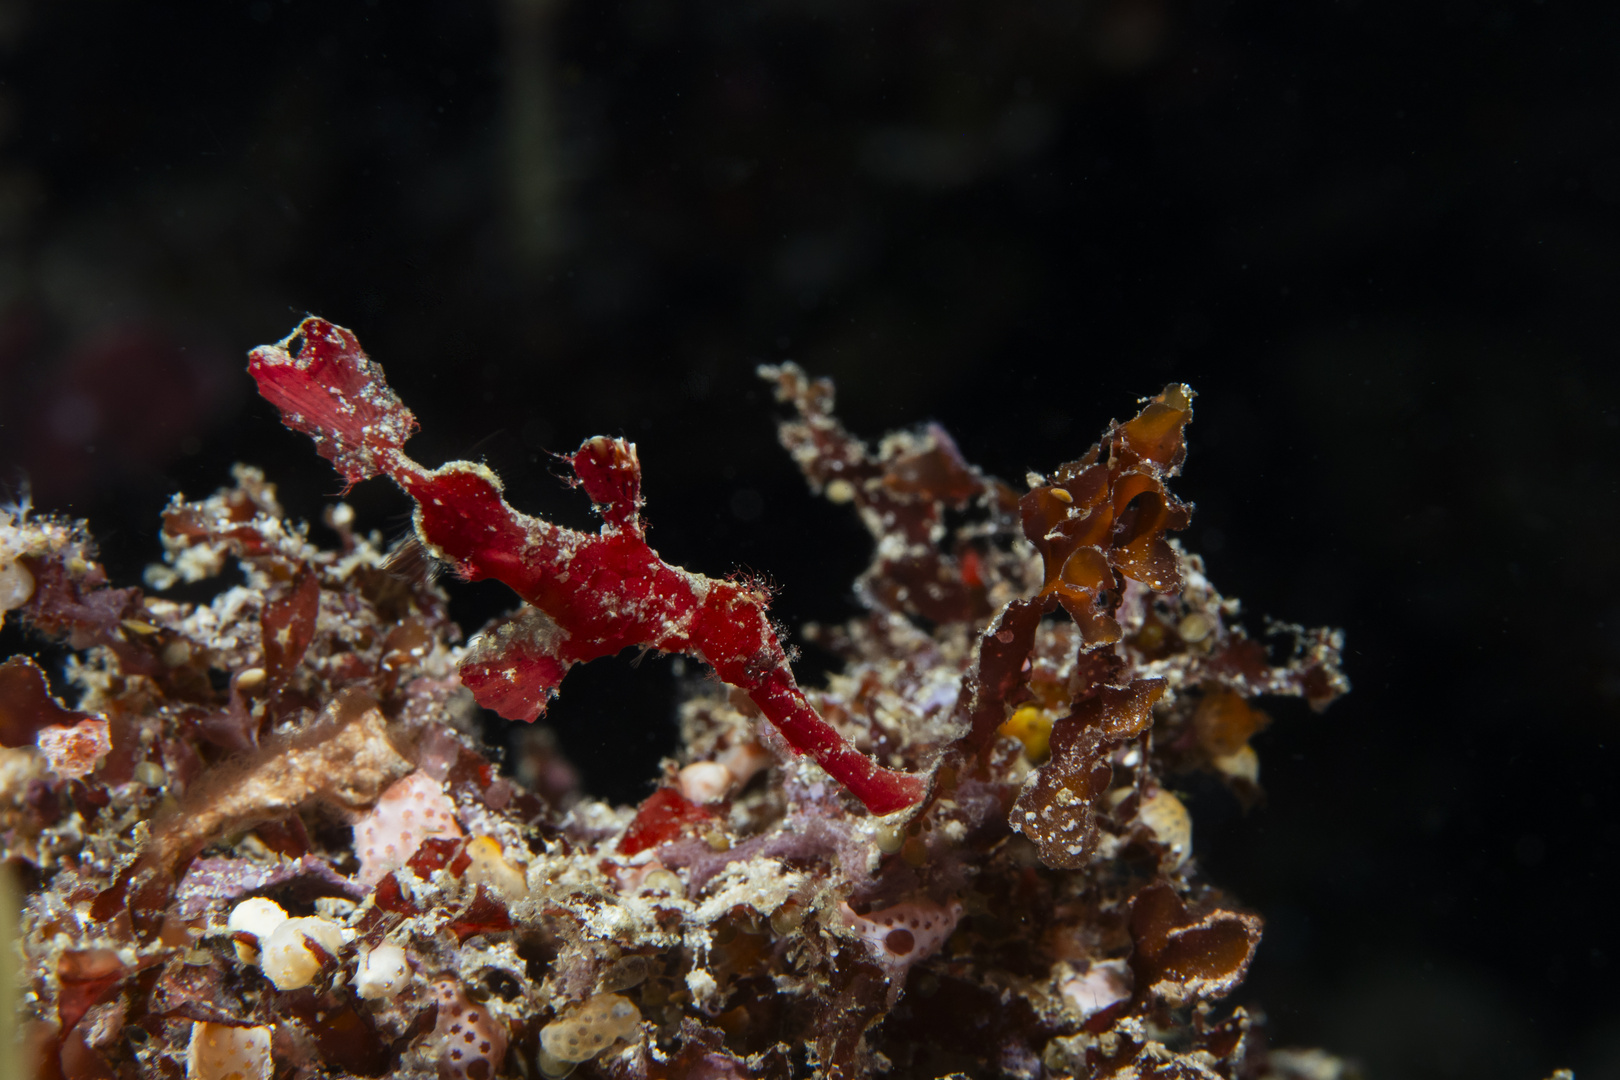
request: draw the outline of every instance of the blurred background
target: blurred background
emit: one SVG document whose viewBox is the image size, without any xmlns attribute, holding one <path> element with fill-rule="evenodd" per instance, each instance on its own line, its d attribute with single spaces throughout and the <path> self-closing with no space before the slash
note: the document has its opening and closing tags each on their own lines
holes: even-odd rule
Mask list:
<svg viewBox="0 0 1620 1080">
<path fill-rule="evenodd" d="M 523 508 L 587 523 L 547 455 L 602 432 L 640 444 L 654 544 L 672 561 L 716 575 L 742 567 L 771 576 L 788 626 L 848 617 L 867 538 L 843 510 L 813 501 L 774 439 L 774 406 L 752 368 L 784 358 L 837 378 L 843 418 L 864 435 L 935 418 L 956 434 L 968 458 L 1011 480 L 1079 455 L 1107 423 L 1174 378 L 1201 392 L 1181 494 L 1199 505 L 1185 540 L 1252 615 L 1346 627 L 1354 693 L 1320 717 L 1286 702 L 1259 743 L 1269 801 L 1246 815 L 1220 788 L 1192 785 L 1198 852 L 1213 877 L 1269 919 L 1245 1001 L 1265 1010 L 1277 1045 L 1322 1044 L 1361 1062 L 1371 1077 L 1620 1077 L 1620 951 L 1611 896 L 1620 706 L 1620 367 L 1612 358 L 1620 267 L 1620 14 L 1605 5 L 1519 0 L 1293 4 L 1202 0 L 444 0 L 0 0 L 0 470 L 43 508 L 90 518 L 116 576 L 132 580 L 157 554 L 156 515 L 170 493 L 207 494 L 239 459 L 266 467 L 294 516 L 314 520 L 339 487 L 331 470 L 252 396 L 243 354 L 316 312 L 355 329 L 422 421 L 418 458 L 483 457 Z M 552 717 L 595 792 L 636 799 L 673 742 L 671 666 L 603 661 L 573 674 Z M 363 526 L 399 533 L 407 504 L 378 480 L 351 493 Z M 457 614 L 472 627 L 510 602 L 494 585 L 456 588 Z M 36 650 L 10 627 L 0 648 Z"/>
</svg>

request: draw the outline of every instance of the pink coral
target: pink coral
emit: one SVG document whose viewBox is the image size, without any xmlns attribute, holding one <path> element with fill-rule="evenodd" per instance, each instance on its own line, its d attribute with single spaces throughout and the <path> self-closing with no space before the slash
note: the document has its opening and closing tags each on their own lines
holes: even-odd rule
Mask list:
<svg viewBox="0 0 1620 1080">
<path fill-rule="evenodd" d="M 375 806 L 355 826 L 355 848 L 361 864 L 357 879 L 366 884 L 375 884 L 390 872 L 405 865 L 423 841 L 430 838 L 461 838 L 464 834 L 455 816 L 455 808 L 439 783 L 422 771 L 416 771 L 393 783 L 383 794 Z"/>
<path fill-rule="evenodd" d="M 441 1080 L 490 1080 L 500 1069 L 507 1047 L 507 1035 L 502 1025 L 487 1010 L 469 1001 L 458 981 L 446 978 L 438 981 L 433 988 L 438 1008 L 436 1023 L 426 1045 L 429 1055 L 437 1060 Z"/>
<path fill-rule="evenodd" d="M 845 903 L 840 908 L 846 924 L 858 934 L 875 960 L 893 975 L 902 977 L 912 964 L 927 958 L 937 951 L 954 931 L 964 908 L 954 901 L 945 906 L 925 898 L 917 898 L 859 916 Z"/>
<path fill-rule="evenodd" d="M 85 718 L 70 726 L 53 724 L 40 729 L 36 736 L 36 743 L 58 775 L 71 779 L 78 779 L 88 775 L 100 766 L 112 749 L 108 720 L 98 718 Z"/>
</svg>

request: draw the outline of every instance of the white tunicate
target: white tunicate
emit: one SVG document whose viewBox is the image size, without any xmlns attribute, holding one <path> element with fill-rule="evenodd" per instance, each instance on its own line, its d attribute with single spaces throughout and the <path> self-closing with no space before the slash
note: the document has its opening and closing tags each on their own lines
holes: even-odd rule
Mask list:
<svg viewBox="0 0 1620 1080">
<path fill-rule="evenodd" d="M 1177 630 L 1180 637 L 1188 643 L 1195 643 L 1203 641 L 1215 630 L 1216 625 L 1210 617 L 1200 612 L 1192 612 L 1180 621 Z"/>
<path fill-rule="evenodd" d="M 520 899 L 528 894 L 528 886 L 523 867 L 506 858 L 499 842 L 493 837 L 485 835 L 474 838 L 465 848 L 465 854 L 472 861 L 464 875 L 464 881 L 474 885 L 481 884 L 510 899 Z"/>
<path fill-rule="evenodd" d="M 560 1062 L 579 1062 L 589 1060 L 618 1040 L 634 1038 L 640 1028 L 640 1013 L 628 998 L 614 994 L 599 994 L 541 1029 L 541 1045 L 546 1054 Z"/>
<path fill-rule="evenodd" d="M 686 976 L 685 981 L 696 1002 L 701 1006 L 716 998 L 719 992 L 719 985 L 712 975 L 706 970 L 702 968 L 693 968 Z"/>
<path fill-rule="evenodd" d="M 202 1022 L 193 1022 L 186 1062 L 187 1080 L 270 1080 L 273 1073 L 271 1046 L 272 1029 L 267 1026 L 240 1027 Z"/>
<path fill-rule="evenodd" d="M 227 920 L 227 928 L 233 932 L 247 932 L 261 938 L 265 937 L 289 917 L 284 909 L 271 900 L 256 897 L 245 900 L 233 909 Z"/>
<path fill-rule="evenodd" d="M 363 955 L 357 967 L 354 984 L 357 993 L 363 998 L 371 1000 L 394 997 L 410 983 L 411 971 L 404 949 L 396 943 L 386 941 Z"/>
<path fill-rule="evenodd" d="M 438 1059 L 440 1080 L 486 1080 L 498 1074 L 506 1051 L 507 1039 L 505 1026 L 485 1008 L 469 1001 L 460 984 L 454 979 L 439 979 L 433 986 L 433 995 L 439 1005 L 435 1029 L 424 1047 L 430 1056 Z"/>
<path fill-rule="evenodd" d="M 288 919 L 272 931 L 267 942 L 263 942 L 260 966 L 264 973 L 279 990 L 297 989 L 309 985 L 320 971 L 321 961 L 308 946 L 312 942 L 329 954 L 335 955 L 343 945 L 341 927 L 316 917 Z"/>
<path fill-rule="evenodd" d="M 287 912 L 274 902 L 263 898 L 250 898 L 237 905 L 227 919 L 227 929 L 233 933 L 243 932 L 253 935 L 263 945 L 275 929 L 288 919 Z M 245 962 L 251 962 L 257 957 L 257 950 L 237 941 L 236 948 L 239 959 Z"/>
<path fill-rule="evenodd" d="M 677 779 L 683 797 L 693 803 L 702 805 L 718 802 L 726 796 L 734 780 L 732 773 L 725 765 L 710 761 L 694 762 L 680 770 Z"/>
<path fill-rule="evenodd" d="M 1179 868 L 1186 863 L 1192 852 L 1192 820 L 1184 804 L 1170 792 L 1160 789 L 1142 801 L 1138 810 L 1138 817 L 1154 835 L 1155 839 L 1169 849 L 1175 867 Z"/>
<path fill-rule="evenodd" d="M 1132 991 L 1132 974 L 1127 964 L 1119 959 L 1092 963 L 1086 974 L 1071 976 L 1063 981 L 1060 988 L 1063 995 L 1079 1013 L 1082 1019 L 1087 1019 L 1131 997 Z"/>
<path fill-rule="evenodd" d="M 685 886 L 680 877 L 667 869 L 661 867 L 651 871 L 643 878 L 638 892 L 647 893 L 661 893 L 675 897 L 684 897 Z"/>
<path fill-rule="evenodd" d="M 1212 763 L 1222 774 L 1231 779 L 1243 780 L 1256 785 L 1259 779 L 1259 758 L 1251 746 L 1243 745 L 1230 754 L 1212 756 Z"/>
<path fill-rule="evenodd" d="M 0 556 L 0 620 L 3 620 L 3 613 L 20 607 L 32 597 L 35 586 L 33 575 L 22 562 Z"/>
<path fill-rule="evenodd" d="M 839 478 L 828 482 L 824 489 L 824 494 L 829 501 L 840 504 L 852 501 L 858 492 L 852 483 L 845 479 Z"/>
</svg>

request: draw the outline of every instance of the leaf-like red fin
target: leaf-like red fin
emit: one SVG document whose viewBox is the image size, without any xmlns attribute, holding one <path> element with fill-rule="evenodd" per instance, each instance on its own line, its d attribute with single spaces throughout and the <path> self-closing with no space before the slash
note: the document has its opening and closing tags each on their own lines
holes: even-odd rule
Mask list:
<svg viewBox="0 0 1620 1080">
<path fill-rule="evenodd" d="M 366 356 L 353 332 L 316 317 L 307 318 L 282 342 L 252 350 L 248 369 L 263 396 L 280 409 L 285 426 L 313 437 L 319 453 L 331 461 L 349 485 L 386 470 L 386 459 L 398 454 L 418 425 L 414 417 L 384 381 L 382 369 Z M 289 350 L 295 341 L 302 343 L 295 358 Z"/>
<path fill-rule="evenodd" d="M 550 617 L 538 609 L 526 604 L 517 614 L 484 631 L 472 643 L 460 671 L 461 679 L 480 704 L 509 719 L 533 721 L 541 716 L 572 663 L 559 657 L 558 648 L 567 635 Z"/>
</svg>

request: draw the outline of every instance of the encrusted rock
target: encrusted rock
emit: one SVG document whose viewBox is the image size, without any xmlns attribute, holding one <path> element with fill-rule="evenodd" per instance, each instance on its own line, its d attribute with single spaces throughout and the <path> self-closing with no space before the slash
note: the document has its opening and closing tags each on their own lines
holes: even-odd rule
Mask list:
<svg viewBox="0 0 1620 1080">
<path fill-rule="evenodd" d="M 1263 1025 L 1226 1003 L 1254 956 L 1262 924 L 1203 880 L 1175 778 L 1198 769 L 1217 775 L 1242 799 L 1258 798 L 1259 694 L 1292 694 L 1320 707 L 1345 690 L 1338 632 L 1276 625 L 1258 640 L 1173 537 L 1192 513 L 1168 488 L 1184 464 L 1193 394 L 1173 383 L 1078 458 L 1016 488 L 974 469 L 937 425 L 864 443 L 832 415 L 832 387 L 789 364 L 763 370 L 792 412 L 780 436 L 813 487 L 856 512 L 874 537 L 874 559 L 857 584 L 865 616 L 810 633 L 844 662 L 823 688 L 800 688 L 761 580 L 709 578 L 666 563 L 647 541 L 636 447 L 622 439 L 587 439 L 566 462 L 602 520 L 596 532 L 568 529 L 510 506 L 494 473 L 469 461 L 428 469 L 405 455 L 415 419 L 348 331 L 316 318 L 252 358 L 262 390 L 350 483 L 386 474 L 415 500 L 414 534 L 389 557 L 343 505 L 325 515 L 338 546 L 317 548 L 256 469 L 237 467 L 232 486 L 200 499 L 175 498 L 163 515 L 164 562 L 146 574 L 156 591 L 240 568 L 241 578 L 200 605 L 109 584 L 82 525 L 0 508 L 0 611 L 73 652 L 61 673 L 19 655 L 0 663 L 0 858 L 26 862 L 37 885 L 22 918 L 29 1030 L 68 1080 L 186 1073 L 195 1080 L 336 1076 L 456 1080 L 583 1073 L 617 1079 L 892 1075 L 1258 1077 L 1330 1076 L 1338 1059 L 1265 1051 Z M 574 773 L 544 728 L 516 741 L 511 773 L 479 739 L 478 703 L 519 721 L 536 721 L 572 667 L 634 647 L 686 654 L 719 677 L 695 673 L 680 712 L 682 745 L 633 808 L 580 798 Z M 511 585 L 515 610 L 464 642 L 433 568 Z"/>
</svg>

